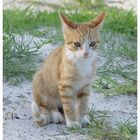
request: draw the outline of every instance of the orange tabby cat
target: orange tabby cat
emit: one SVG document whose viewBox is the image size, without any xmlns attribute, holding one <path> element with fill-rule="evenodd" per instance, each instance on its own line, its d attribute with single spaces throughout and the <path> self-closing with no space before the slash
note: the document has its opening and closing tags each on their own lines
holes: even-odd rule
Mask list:
<svg viewBox="0 0 140 140">
<path fill-rule="evenodd" d="M 36 124 L 40 126 L 47 124 L 51 122 L 60 123 L 64 121 L 64 117 L 58 109 L 60 107 L 64 108 L 63 109 L 67 127 L 72 127 L 76 125 L 81 126 L 81 122 L 84 122 L 86 117 L 86 112 L 89 94 L 89 90 L 90 84 L 96 72 L 96 50 L 98 46 L 100 39 L 99 34 L 99 30 L 104 20 L 105 14 L 103 11 L 101 14 L 91 21 L 86 23 L 80 24 L 75 23 L 70 20 L 62 14 L 59 15 L 63 24 L 63 28 L 64 40 L 65 42 L 63 47 L 56 48 L 48 57 L 41 70 L 36 73 L 33 80 L 33 94 L 34 100 L 31 105 L 33 117 Z"/>
</svg>

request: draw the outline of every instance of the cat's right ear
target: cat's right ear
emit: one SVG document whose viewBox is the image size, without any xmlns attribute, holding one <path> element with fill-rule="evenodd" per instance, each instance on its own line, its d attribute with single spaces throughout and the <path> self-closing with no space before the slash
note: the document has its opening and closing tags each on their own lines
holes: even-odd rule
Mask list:
<svg viewBox="0 0 140 140">
<path fill-rule="evenodd" d="M 59 14 L 61 21 L 63 25 L 63 30 L 68 29 L 70 30 L 75 29 L 78 27 L 78 24 L 75 23 L 68 18 L 62 13 L 60 12 Z"/>
<path fill-rule="evenodd" d="M 105 15 L 105 12 L 101 12 L 98 16 L 91 21 L 90 21 L 88 25 L 89 25 L 89 27 L 96 29 L 100 29 L 102 27 L 105 17 L 106 13 Z"/>
</svg>

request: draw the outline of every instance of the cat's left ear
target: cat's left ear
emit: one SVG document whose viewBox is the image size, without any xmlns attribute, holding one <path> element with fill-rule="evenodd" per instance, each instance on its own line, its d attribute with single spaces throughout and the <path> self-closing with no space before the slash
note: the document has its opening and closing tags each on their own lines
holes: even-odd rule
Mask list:
<svg viewBox="0 0 140 140">
<path fill-rule="evenodd" d="M 89 22 L 88 24 L 90 28 L 99 29 L 102 27 L 105 17 L 106 13 L 105 15 L 105 12 L 101 12 L 98 16 Z"/>
<path fill-rule="evenodd" d="M 65 29 L 76 29 L 78 26 L 79 25 L 75 23 L 65 16 L 64 14 L 60 13 L 59 15 L 63 25 L 64 30 Z"/>
</svg>

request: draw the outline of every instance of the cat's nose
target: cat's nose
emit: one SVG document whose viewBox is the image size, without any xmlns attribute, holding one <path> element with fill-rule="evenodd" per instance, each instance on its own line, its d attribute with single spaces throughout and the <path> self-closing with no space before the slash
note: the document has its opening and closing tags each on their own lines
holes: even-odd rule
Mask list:
<svg viewBox="0 0 140 140">
<path fill-rule="evenodd" d="M 84 55 L 85 58 L 87 58 L 89 54 L 88 52 L 85 52 Z"/>
</svg>

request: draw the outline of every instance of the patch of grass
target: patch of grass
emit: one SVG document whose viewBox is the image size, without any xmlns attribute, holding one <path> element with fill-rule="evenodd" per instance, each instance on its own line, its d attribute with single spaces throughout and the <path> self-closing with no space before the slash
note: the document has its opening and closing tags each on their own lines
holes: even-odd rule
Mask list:
<svg viewBox="0 0 140 140">
<path fill-rule="evenodd" d="M 101 77 L 93 83 L 92 87 L 97 91 L 104 94 L 105 95 L 111 95 L 126 94 L 136 94 L 137 92 L 137 87 L 136 83 L 129 82 L 127 83 L 118 83 L 118 81 L 114 79 L 111 78 L 113 77 L 109 77 L 109 76 L 107 77 Z"/>
<path fill-rule="evenodd" d="M 62 9 L 62 11 L 67 12 L 69 17 L 76 22 L 85 22 L 92 19 L 99 14 L 100 11 L 105 11 L 107 16 L 106 17 L 105 23 L 103 28 L 107 31 L 112 31 L 129 35 L 136 35 L 137 33 L 136 16 L 133 11 L 131 11 L 127 12 L 123 10 L 119 10 L 115 8 L 109 8 L 105 6 L 101 7 L 103 8 L 97 8 L 96 10 L 88 9 L 87 10 L 80 8 L 82 9 L 77 10 L 77 11 L 72 8 Z M 11 27 L 12 25 L 13 29 L 13 32 L 20 33 L 21 31 L 28 32 L 32 33 L 33 31 L 34 30 L 43 26 L 43 27 L 47 26 L 52 27 L 58 28 L 57 29 L 61 27 L 60 25 L 61 25 L 58 13 L 59 13 L 59 10 L 51 13 L 45 11 L 41 12 L 32 12 L 32 11 L 28 9 L 23 10 L 19 10 L 15 9 L 17 10 L 4 10 L 4 32 L 8 32 L 10 26 Z"/>
<path fill-rule="evenodd" d="M 137 129 L 136 125 L 126 122 L 122 123 L 119 123 L 118 122 L 116 131 L 122 138 L 122 140 L 124 139 L 127 140 L 131 140 L 135 138 L 136 138 L 137 133 Z"/>
<path fill-rule="evenodd" d="M 120 93 L 127 94 L 136 94 L 137 92 L 137 46 L 136 41 L 134 37 L 130 38 L 126 36 L 121 35 L 116 33 L 116 34 L 109 33 L 106 35 L 103 31 L 103 34 L 101 34 L 101 44 L 99 50 L 99 54 L 103 59 L 104 57 L 102 66 L 98 68 L 97 73 L 97 79 L 95 83 L 93 85 L 94 89 L 98 91 L 99 92 L 103 93 L 106 95 L 115 95 Z"/>
<path fill-rule="evenodd" d="M 127 121 L 125 122 L 121 122 L 117 123 L 115 127 L 112 127 L 110 123 L 108 121 L 108 116 L 107 112 L 97 112 L 93 110 L 91 110 L 89 111 L 90 121 L 91 123 L 84 128 L 72 128 L 68 130 L 71 132 L 76 133 L 80 133 L 86 135 L 88 135 L 87 136 L 89 140 L 93 139 L 108 140 L 132 140 L 136 137 L 137 133 L 137 129 L 136 125 Z"/>
<path fill-rule="evenodd" d="M 61 25 L 58 12 L 54 12 L 50 13 L 46 12 L 41 12 L 35 13 L 29 10 L 21 10 L 15 9 L 17 10 L 4 10 L 4 32 L 7 33 L 12 29 L 12 33 L 21 34 L 23 34 L 28 33 L 33 35 L 39 37 L 50 39 L 51 39 L 55 44 L 58 40 L 59 42 L 63 40 Z M 40 30 L 41 29 L 43 30 Z M 55 32 L 57 33 L 54 33 Z"/>
<path fill-rule="evenodd" d="M 4 32 L 8 32 L 10 27 L 12 27 L 13 31 L 13 33 L 21 33 L 21 31 L 32 33 L 32 31 L 37 29 L 37 28 L 50 26 L 51 27 L 60 27 L 60 20 L 58 14 L 58 12 L 49 13 L 47 12 L 41 12 L 35 13 L 29 10 L 21 10 L 15 9 L 17 10 L 4 10 Z"/>
<path fill-rule="evenodd" d="M 121 57 L 132 60 L 133 61 L 137 61 L 137 47 L 136 49 L 137 46 L 136 41 L 132 40 L 127 40 L 128 42 L 127 43 L 123 42 L 125 44 L 120 44 L 123 46 L 121 48 L 117 50 L 117 52 Z M 132 42 L 129 44 L 131 44 L 131 48 L 130 45 L 128 45 L 129 41 L 130 42 Z"/>
<path fill-rule="evenodd" d="M 68 132 L 69 131 L 72 133 L 77 133 L 81 131 L 81 128 L 77 126 L 73 127 L 68 128 Z"/>
<path fill-rule="evenodd" d="M 10 34 L 4 34 L 3 38 L 4 42 L 3 46 L 3 54 L 4 52 L 3 58 L 4 66 L 3 64 L 4 73 L 4 77 L 6 80 L 11 79 L 11 82 L 15 84 L 19 82 L 19 78 L 21 80 L 22 78 L 20 77 L 24 77 L 28 79 L 31 79 L 33 74 L 35 73 L 36 69 L 36 64 L 38 60 L 34 58 L 36 57 L 35 56 L 39 54 L 39 48 L 45 43 L 37 43 L 32 40 L 33 39 L 26 41 L 22 37 L 22 36 L 17 37 L 22 39 L 20 39 L 21 40 L 16 39 L 15 35 L 8 33 Z M 12 79 L 10 78 L 14 78 L 17 77 L 16 79 Z"/>
</svg>

